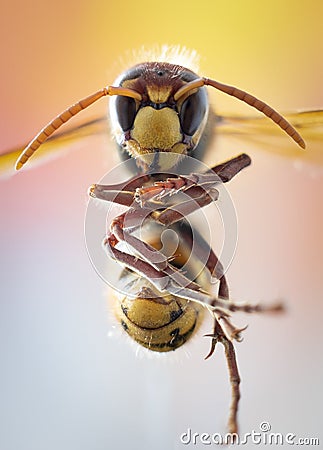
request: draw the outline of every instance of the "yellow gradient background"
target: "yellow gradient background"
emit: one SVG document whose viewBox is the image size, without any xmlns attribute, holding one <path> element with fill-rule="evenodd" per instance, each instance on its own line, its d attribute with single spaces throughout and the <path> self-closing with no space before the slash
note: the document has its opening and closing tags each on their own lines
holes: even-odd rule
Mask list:
<svg viewBox="0 0 323 450">
<path fill-rule="evenodd" d="M 225 432 L 230 395 L 225 361 L 220 347 L 210 360 L 204 361 L 209 342 L 201 335 L 210 331 L 210 322 L 185 352 L 159 359 L 138 356 L 127 340 L 114 330 L 104 293 L 107 288 L 91 266 L 85 248 L 83 228 L 88 186 L 97 181 L 118 161 L 113 144 L 108 137 L 102 141 L 80 144 L 78 149 L 48 163 L 0 181 L 1 232 L 0 237 L 1 267 L 0 339 L 1 357 L 0 384 L 0 448 L 6 450 L 32 450 L 181 449 L 180 435 L 189 428 L 198 433 Z M 323 72 L 323 3 L 319 1 L 181 1 L 65 2 L 33 1 L 26 3 L 14 0 L 2 5 L 0 20 L 1 72 L 1 153 L 24 144 L 48 121 L 68 105 L 110 83 L 130 63 L 136 62 L 133 52 L 156 45 L 181 45 L 197 51 L 200 56 L 200 74 L 247 90 L 283 112 L 323 106 L 322 78 Z M 239 415 L 241 433 L 259 431 L 261 421 L 269 421 L 273 432 L 293 433 L 298 437 L 319 437 L 322 443 L 322 347 L 323 279 L 322 206 L 323 183 L 322 158 L 311 161 L 283 156 L 265 151 L 250 143 L 232 139 L 209 151 L 208 164 L 247 151 L 252 155 L 253 165 L 238 176 L 229 186 L 236 208 L 239 222 L 239 237 L 236 255 L 227 275 L 234 300 L 268 301 L 283 297 L 288 309 L 283 317 L 236 316 L 233 321 L 238 325 L 249 324 L 243 343 L 236 345 L 242 380 L 242 397 Z M 220 94 L 211 93 L 218 110 L 250 114 L 250 108 Z M 83 119 L 106 110 L 106 100 L 84 114 Z M 206 448 L 200 443 L 187 448 Z M 210 222 L 214 242 L 217 235 Z"/>
</svg>

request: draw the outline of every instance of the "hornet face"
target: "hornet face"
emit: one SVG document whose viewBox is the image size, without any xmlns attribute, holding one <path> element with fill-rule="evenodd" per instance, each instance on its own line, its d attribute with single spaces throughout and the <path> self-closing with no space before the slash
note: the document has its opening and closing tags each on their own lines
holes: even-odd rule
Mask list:
<svg viewBox="0 0 323 450">
<path fill-rule="evenodd" d="M 160 158 L 160 152 L 165 152 L 179 154 L 190 154 L 198 144 L 208 118 L 208 101 L 206 89 L 202 87 L 191 90 L 177 99 L 173 98 L 177 91 L 186 84 L 199 78 L 197 74 L 181 66 L 167 63 L 149 62 L 135 66 L 124 73 L 116 80 L 116 85 L 138 92 L 142 100 L 119 95 L 111 98 L 110 111 L 113 129 L 118 145 L 131 157 L 135 158 L 139 167 L 152 166 L 156 169 L 165 170 L 170 169 L 176 163 L 170 155 L 166 158 Z"/>
</svg>

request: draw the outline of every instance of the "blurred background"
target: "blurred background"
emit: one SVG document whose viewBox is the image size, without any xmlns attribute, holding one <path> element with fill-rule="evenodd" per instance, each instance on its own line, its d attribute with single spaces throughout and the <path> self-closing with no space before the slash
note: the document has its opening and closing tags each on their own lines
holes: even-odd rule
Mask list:
<svg viewBox="0 0 323 450">
<path fill-rule="evenodd" d="M 156 449 L 181 449 L 180 435 L 189 429 L 198 433 L 225 433 L 230 395 L 226 363 L 220 346 L 212 358 L 204 362 L 210 344 L 202 335 L 212 330 L 209 321 L 189 347 L 161 358 L 149 358 L 145 352 L 138 352 L 116 328 L 106 300 L 106 286 L 93 269 L 87 255 L 83 231 L 88 187 L 119 161 L 109 134 L 103 138 L 80 142 L 75 149 L 48 163 L 0 181 L 0 241 L 1 263 L 0 343 L 1 353 L 0 388 L 0 448 L 4 450 Z M 68 105 L 112 82 L 120 72 L 138 60 L 135 55 L 143 46 L 148 49 L 163 44 L 184 46 L 200 54 L 200 74 L 248 90 L 282 112 L 323 106 L 322 80 L 323 59 L 322 2 L 318 0 L 257 2 L 253 1 L 221 1 L 188 3 L 183 1 L 92 2 L 34 1 L 24 3 L 14 0 L 2 5 L 0 21 L 2 74 L 1 93 L 1 152 L 22 146 L 45 124 Z M 239 325 L 249 324 L 242 343 L 235 345 L 242 378 L 239 418 L 241 434 L 257 430 L 262 421 L 270 422 L 272 432 L 293 433 L 298 437 L 319 437 L 322 443 L 322 332 L 323 220 L 322 209 L 323 175 L 320 142 L 313 146 L 314 157 L 301 153 L 269 152 L 261 146 L 243 140 L 219 138 L 208 154 L 207 163 L 214 163 L 245 151 L 251 154 L 254 164 L 234 179 L 228 187 L 234 201 L 238 217 L 239 237 L 236 255 L 227 275 L 233 299 L 268 302 L 283 297 L 288 310 L 282 317 L 235 315 L 234 322 Z M 250 108 L 213 91 L 210 96 L 218 111 L 251 114 Z M 84 114 L 82 120 L 105 112 L 108 103 L 103 99 L 100 104 Z M 283 136 L 281 142 L 289 146 L 289 138 Z M 205 448 L 202 443 L 191 448 Z"/>
</svg>

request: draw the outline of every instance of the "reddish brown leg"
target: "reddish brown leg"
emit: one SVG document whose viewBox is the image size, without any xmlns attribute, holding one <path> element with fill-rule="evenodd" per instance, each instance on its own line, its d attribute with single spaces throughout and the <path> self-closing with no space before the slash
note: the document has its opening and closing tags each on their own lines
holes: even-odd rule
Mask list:
<svg viewBox="0 0 323 450">
<path fill-rule="evenodd" d="M 198 284 L 195 283 L 185 276 L 183 272 L 172 265 L 165 255 L 148 244 L 134 237 L 122 226 L 127 213 L 125 213 L 116 218 L 113 222 L 111 229 L 111 234 L 107 237 L 103 243 L 109 255 L 114 259 L 125 265 L 146 278 L 149 281 L 158 289 L 162 291 L 179 296 L 186 299 L 199 302 L 206 306 L 209 305 L 212 298 L 209 294 L 201 290 Z M 122 252 L 115 247 L 121 241 L 126 242 L 142 256 L 138 257 L 128 253 Z M 135 219 L 137 215 L 142 213 L 142 209 L 137 210 L 130 210 L 131 214 L 134 218 L 133 222 L 136 226 L 140 226 Z M 153 262 L 151 261 L 150 256 L 153 256 Z"/>
<path fill-rule="evenodd" d="M 118 184 L 109 185 L 105 185 L 93 184 L 89 189 L 89 195 L 94 198 L 112 202 L 127 206 L 131 206 L 133 203 L 135 207 L 137 203 L 134 203 L 136 190 L 141 187 L 148 182 L 153 182 L 157 179 L 166 179 L 167 175 L 155 173 L 157 174 L 147 174 L 133 177 L 126 181 Z"/>
<path fill-rule="evenodd" d="M 186 201 L 174 206 L 164 209 L 160 212 L 149 208 L 142 208 L 138 207 L 137 209 L 132 208 L 128 211 L 117 217 L 111 222 L 110 230 L 113 235 L 118 241 L 122 241 L 129 245 L 143 259 L 150 262 L 156 269 L 165 271 L 170 265 L 167 257 L 153 247 L 132 235 L 133 231 L 143 226 L 145 221 L 149 218 L 167 226 L 171 225 L 187 216 L 190 213 L 198 209 L 211 201 L 211 197 L 199 187 L 193 187 L 186 192 L 194 198 L 190 198 Z M 195 196 L 200 196 L 195 198 Z"/>
<path fill-rule="evenodd" d="M 118 184 L 110 185 L 103 185 L 93 184 L 89 189 L 89 194 L 91 197 L 120 204 L 126 206 L 131 206 L 134 202 L 135 190 L 151 179 L 148 175 L 143 175 L 141 176 L 134 177 L 127 181 Z"/>
<path fill-rule="evenodd" d="M 214 317 L 213 333 L 205 335 L 207 337 L 211 337 L 211 345 L 210 350 L 205 359 L 207 359 L 212 356 L 215 350 L 216 345 L 221 335 L 224 334 L 222 329 L 217 319 L 215 318 Z M 228 298 L 229 293 L 228 292 L 228 286 L 224 274 L 220 280 L 218 296 L 222 295 L 224 298 Z M 213 273 L 214 268 L 215 267 L 211 267 Z"/>
<path fill-rule="evenodd" d="M 189 300 L 194 300 L 206 304 L 210 304 L 211 297 L 206 293 L 200 290 L 198 286 L 190 280 L 179 270 L 174 267 L 163 253 L 141 240 L 131 234 L 134 230 L 143 226 L 145 220 L 152 219 L 160 223 L 169 225 L 173 224 L 211 200 L 207 193 L 206 194 L 201 187 L 194 186 L 186 191 L 194 197 L 201 196 L 196 198 L 191 198 L 187 201 L 175 206 L 167 208 L 161 212 L 146 208 L 131 209 L 127 212 L 115 218 L 110 227 L 111 233 L 104 243 L 109 254 L 115 259 L 127 265 L 144 276 L 158 288 L 183 297 Z M 217 258 L 206 242 L 200 237 L 204 244 L 196 247 L 199 254 L 196 256 L 205 259 L 207 267 L 213 275 L 216 264 L 219 269 L 220 274 L 219 278 L 221 278 L 223 270 Z M 116 244 L 121 241 L 129 245 L 136 253 L 138 257 L 127 254 L 123 255 L 119 250 L 115 249 Z M 227 291 L 225 278 L 222 278 L 220 285 L 220 292 L 222 296 L 226 295 Z M 160 276 L 155 277 L 155 269 L 162 273 L 162 277 L 169 276 L 168 284 L 163 281 L 161 288 Z M 143 272 L 137 271 L 139 260 L 142 264 Z M 153 270 L 148 269 L 147 264 L 150 264 Z M 205 255 L 205 249 L 209 250 L 208 255 Z M 190 239 L 186 235 L 185 238 Z"/>
<path fill-rule="evenodd" d="M 218 296 L 220 298 L 213 298 L 211 305 L 217 307 L 214 311 L 214 324 L 213 333 L 207 336 L 211 337 L 211 346 L 210 351 L 205 359 L 209 358 L 213 353 L 217 342 L 221 342 L 224 347 L 228 367 L 231 390 L 231 400 L 228 423 L 228 432 L 238 434 L 238 425 L 237 416 L 240 397 L 240 377 L 234 347 L 232 340 L 241 340 L 240 334 L 245 328 L 239 329 L 230 322 L 229 315 L 223 310 L 236 311 L 241 311 L 249 313 L 256 312 L 280 312 L 283 308 L 282 304 L 264 306 L 259 304 L 254 305 L 248 304 L 237 304 L 229 300 L 228 286 L 224 275 L 220 281 Z M 223 321 L 223 326 L 219 324 Z M 209 267 L 212 269 L 213 264 Z M 215 261 L 214 256 L 212 261 Z"/>
<path fill-rule="evenodd" d="M 198 187 L 210 194 L 219 182 L 228 182 L 239 172 L 244 168 L 251 164 L 251 160 L 249 156 L 245 154 L 240 155 L 214 167 L 208 173 L 193 173 L 189 175 L 176 177 L 177 178 L 168 178 L 164 181 L 156 181 L 152 186 L 144 187 L 138 187 L 135 196 L 137 201 L 143 206 L 146 202 L 156 201 L 160 201 L 163 197 L 170 196 L 182 191 L 187 192 L 187 190 L 193 186 Z"/>
<path fill-rule="evenodd" d="M 240 377 L 234 347 L 231 341 L 226 337 L 222 330 L 222 334 L 217 339 L 223 344 L 225 351 L 229 373 L 230 382 L 231 386 L 231 402 L 229 412 L 228 425 L 228 429 L 229 433 L 238 433 L 238 423 L 237 418 L 238 406 L 240 398 Z"/>
<path fill-rule="evenodd" d="M 93 185 L 90 189 L 90 195 L 94 197 L 115 202 L 132 207 L 128 212 L 116 218 L 111 225 L 111 232 L 114 238 L 120 241 L 125 241 L 145 260 L 151 262 L 156 269 L 173 272 L 173 270 L 166 257 L 149 245 L 132 235 L 126 228 L 130 228 L 129 217 L 134 224 L 130 226 L 135 229 L 141 226 L 146 218 L 150 216 L 151 218 L 164 225 L 171 225 L 201 207 L 217 199 L 217 191 L 214 192 L 214 175 L 211 176 L 212 182 L 209 181 L 209 174 L 192 174 L 186 178 L 186 194 L 189 198 L 188 200 L 171 207 L 166 207 L 161 211 L 153 211 L 153 209 L 137 208 L 133 207 L 134 190 L 144 182 L 159 175 L 151 175 L 137 176 L 125 183 L 113 185 Z M 217 166 L 213 169 L 215 173 L 219 173 L 220 178 L 227 182 L 230 179 L 244 167 L 250 163 L 250 158 L 246 155 L 241 155 L 219 166 Z M 184 186 L 182 177 L 180 177 L 181 186 L 175 184 L 175 191 Z M 213 190 L 213 196 L 209 194 Z M 204 189 L 207 187 L 209 192 Z M 125 227 L 125 218 L 127 219 Z"/>
<path fill-rule="evenodd" d="M 199 285 L 186 278 L 179 269 L 176 268 L 169 264 L 164 271 L 159 270 L 154 268 L 150 263 L 132 255 L 121 251 L 115 248 L 119 241 L 114 235 L 110 235 L 105 239 L 103 243 L 108 253 L 112 258 L 125 265 L 151 282 L 155 287 L 161 291 L 165 291 L 168 293 L 174 293 L 174 295 L 180 295 L 185 292 L 184 298 L 191 300 L 196 300 L 201 302 L 205 302 L 205 299 L 209 299 L 208 295 L 199 292 Z M 201 299 L 199 296 L 200 293 Z"/>
<path fill-rule="evenodd" d="M 229 411 L 228 426 L 228 432 L 236 434 L 238 433 L 238 422 L 237 420 L 238 406 L 240 398 L 240 377 L 233 343 L 227 336 L 218 320 L 226 318 L 214 313 L 214 322 L 213 333 L 205 336 L 211 337 L 211 347 L 209 352 L 205 359 L 207 359 L 214 353 L 217 342 L 221 342 L 224 347 L 228 367 L 231 390 L 231 402 Z M 218 296 L 225 299 L 229 298 L 228 286 L 225 277 L 223 276 L 220 281 Z M 212 304 L 214 304 L 213 300 Z"/>
<path fill-rule="evenodd" d="M 127 229 L 131 227 L 128 221 L 128 213 L 130 216 L 130 220 L 133 221 L 138 214 L 139 224 L 137 220 L 136 228 L 143 225 L 143 223 L 146 217 L 142 217 L 142 209 L 139 210 L 132 210 L 116 217 L 112 222 L 110 228 L 111 233 L 118 241 L 122 241 L 134 249 L 141 258 L 147 261 L 158 270 L 165 270 L 168 264 L 168 258 L 160 252 L 150 245 L 134 236 Z M 148 217 L 151 215 L 148 211 Z"/>
<path fill-rule="evenodd" d="M 137 228 L 143 225 L 144 220 L 151 217 L 154 218 L 155 211 L 140 208 L 136 210 L 132 209 L 114 219 L 111 226 L 111 233 L 104 242 L 109 253 L 116 259 L 124 264 L 131 264 L 131 268 L 136 271 L 136 265 L 140 261 L 145 262 L 145 271 L 141 274 L 158 287 L 152 277 L 153 271 L 149 271 L 146 264 L 163 274 L 162 277 L 169 276 L 169 282 L 162 288 L 175 295 L 179 295 L 189 300 L 194 300 L 209 305 L 213 306 L 215 311 L 223 321 L 227 332 L 230 338 L 239 340 L 241 330 L 232 325 L 228 318 L 228 311 L 241 311 L 249 313 L 258 312 L 279 311 L 283 308 L 281 304 L 265 306 L 258 304 L 253 305 L 248 303 L 236 303 L 228 300 L 228 290 L 225 278 L 221 276 L 218 296 L 214 297 L 200 290 L 196 284 L 191 282 L 183 273 L 172 265 L 164 254 L 145 242 L 132 235 L 128 228 Z M 119 250 L 111 253 L 111 247 L 115 247 L 120 240 L 126 243 L 140 256 L 131 258 L 128 253 L 126 257 L 120 256 L 123 254 Z M 214 266 L 218 261 L 214 253 L 210 250 L 207 267 L 211 273 L 214 271 Z M 195 201 L 187 203 L 196 207 Z M 126 227 L 123 227 L 126 219 Z M 177 216 L 174 221 L 178 220 Z M 194 288 L 190 287 L 194 284 Z"/>
</svg>

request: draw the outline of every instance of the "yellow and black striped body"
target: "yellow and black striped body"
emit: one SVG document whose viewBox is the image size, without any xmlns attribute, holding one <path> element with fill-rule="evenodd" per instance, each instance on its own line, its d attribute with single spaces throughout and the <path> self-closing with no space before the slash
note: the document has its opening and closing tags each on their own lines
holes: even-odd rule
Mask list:
<svg viewBox="0 0 323 450">
<path fill-rule="evenodd" d="M 120 278 L 120 291 L 113 291 L 114 309 L 115 314 L 124 329 L 136 342 L 152 351 L 163 352 L 174 350 L 184 344 L 198 328 L 203 318 L 205 309 L 200 303 L 184 299 L 179 296 L 160 291 L 145 278 L 133 271 L 126 268 L 122 272 Z M 173 265 L 179 268 L 184 268 L 184 272 L 187 278 L 196 282 L 206 290 L 209 286 L 209 277 L 204 265 L 193 255 L 189 235 L 191 231 L 189 225 L 177 224 L 168 228 L 177 234 L 163 238 L 163 249 L 161 242 L 161 238 L 163 227 L 155 224 L 146 231 L 149 238 L 149 244 L 169 255 L 169 249 L 171 249 Z M 195 234 L 197 241 L 199 236 Z"/>
</svg>

